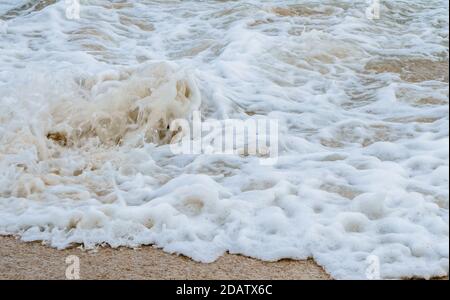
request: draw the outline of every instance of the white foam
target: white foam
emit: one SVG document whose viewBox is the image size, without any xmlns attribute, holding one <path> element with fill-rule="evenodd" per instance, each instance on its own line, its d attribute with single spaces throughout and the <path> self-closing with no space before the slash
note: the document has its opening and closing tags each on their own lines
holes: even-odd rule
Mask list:
<svg viewBox="0 0 450 300">
<path fill-rule="evenodd" d="M 64 1 L 4 16 L 17 5 L 10 1 L 0 4 L 0 19 L 6 19 L 7 30 L 0 34 L 0 233 L 20 235 L 24 241 L 42 240 L 59 249 L 75 243 L 91 248 L 101 244 L 135 247 L 152 243 L 168 252 L 184 254 L 202 262 L 212 262 L 227 251 L 272 261 L 284 258 L 304 259 L 311 256 L 335 278 L 366 278 L 367 258 L 374 254 L 379 258 L 381 278 L 448 276 L 448 206 L 448 83 L 437 80 L 410 82 L 393 72 L 377 73 L 364 68 L 372 60 L 407 59 L 448 60 L 448 5 L 446 1 L 422 1 L 382 4 L 381 20 L 365 19 L 366 1 L 311 1 L 290 11 L 275 9 L 288 7 L 297 1 L 216 1 L 202 2 L 130 1 L 127 5 L 98 0 L 82 4 L 79 21 L 66 19 Z M 261 166 L 258 157 L 217 155 L 173 155 L 168 144 L 172 133 L 167 127 L 174 118 L 187 117 L 199 106 L 205 118 L 274 118 L 280 121 L 280 150 L 276 166 Z"/>
</svg>

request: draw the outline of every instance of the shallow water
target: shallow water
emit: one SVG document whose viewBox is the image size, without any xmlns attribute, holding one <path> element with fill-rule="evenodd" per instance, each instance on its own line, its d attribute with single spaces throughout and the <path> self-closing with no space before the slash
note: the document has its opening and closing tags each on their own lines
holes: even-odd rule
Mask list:
<svg viewBox="0 0 450 300">
<path fill-rule="evenodd" d="M 65 1 L 3 1 L 0 6 L 0 234 L 19 234 L 25 241 L 42 240 L 59 249 L 80 243 L 89 248 L 101 244 L 136 247 L 143 244 L 154 244 L 168 252 L 180 253 L 202 262 L 211 262 L 227 251 L 267 260 L 313 258 L 335 278 L 366 278 L 368 257 L 377 256 L 382 278 L 448 276 L 449 239 L 448 144 L 448 1 L 399 1 L 382 3 L 379 20 L 368 20 L 364 1 L 81 1 L 80 19 L 67 19 Z M 275 119 L 279 121 L 279 158 L 274 166 L 261 165 L 259 158 L 249 155 L 173 155 L 167 142 L 174 136 L 167 128 L 175 118 L 188 117 L 199 108 L 205 119 Z"/>
</svg>

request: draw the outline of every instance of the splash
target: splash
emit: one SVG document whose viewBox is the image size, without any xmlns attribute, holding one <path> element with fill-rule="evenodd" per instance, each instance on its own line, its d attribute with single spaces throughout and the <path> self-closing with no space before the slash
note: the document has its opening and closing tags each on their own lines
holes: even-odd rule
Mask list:
<svg viewBox="0 0 450 300">
<path fill-rule="evenodd" d="M 176 72 L 171 66 L 165 63 L 149 65 L 125 72 L 119 72 L 113 71 L 104 73 L 93 79 L 86 79 L 84 84 L 90 94 L 89 99 L 71 99 L 67 101 L 60 101 L 50 108 L 51 128 L 46 137 L 64 146 L 81 146 L 91 139 L 98 138 L 99 142 L 105 145 L 113 145 L 126 144 L 132 140 L 136 143 L 136 138 L 141 137 L 143 143 L 150 143 L 163 144 L 169 142 L 175 132 L 169 127 L 173 120 L 186 117 L 200 106 L 200 95 L 197 87 L 192 77 L 180 71 Z"/>
</svg>

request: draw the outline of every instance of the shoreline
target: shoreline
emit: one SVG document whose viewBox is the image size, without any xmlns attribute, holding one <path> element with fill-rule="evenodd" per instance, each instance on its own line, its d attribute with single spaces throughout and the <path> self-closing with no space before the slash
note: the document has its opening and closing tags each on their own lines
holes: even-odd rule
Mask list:
<svg viewBox="0 0 450 300">
<path fill-rule="evenodd" d="M 116 248 L 100 247 L 95 250 L 82 250 L 78 247 L 59 250 L 45 245 L 40 242 L 25 242 L 14 236 L 0 236 L 0 280 L 66 280 L 67 257 L 73 255 L 78 256 L 80 260 L 80 279 L 91 280 L 334 280 L 325 270 L 312 259 L 302 260 L 285 259 L 275 262 L 269 262 L 234 254 L 225 254 L 216 261 L 208 264 L 197 262 L 186 256 L 167 253 L 150 245 L 135 249 L 124 247 Z M 431 278 L 430 280 L 449 280 L 448 276 Z M 406 280 L 422 280 L 422 278 L 402 278 Z"/>
<path fill-rule="evenodd" d="M 196 262 L 189 258 L 181 255 L 169 254 L 151 246 L 145 246 L 138 249 L 123 248 L 113 249 L 108 247 L 100 248 L 95 251 L 84 251 L 76 247 L 63 250 L 59 250 L 43 245 L 39 242 L 24 242 L 12 236 L 0 236 L 0 280 L 23 279 L 66 279 L 65 273 L 68 266 L 65 261 L 66 257 L 74 254 L 80 258 L 80 279 L 122 279 L 205 280 L 245 280 L 288 280 L 292 279 L 305 280 L 328 280 L 333 279 L 313 260 L 283 260 L 276 262 L 267 262 L 239 255 L 226 254 L 213 263 L 207 264 Z"/>
</svg>

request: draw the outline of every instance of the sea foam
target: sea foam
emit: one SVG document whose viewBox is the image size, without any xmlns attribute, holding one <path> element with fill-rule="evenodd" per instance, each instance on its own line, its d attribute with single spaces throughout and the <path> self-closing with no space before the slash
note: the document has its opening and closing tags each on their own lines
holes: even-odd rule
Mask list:
<svg viewBox="0 0 450 300">
<path fill-rule="evenodd" d="M 127 1 L 119 3 L 100 0 L 82 2 L 79 20 L 66 19 L 64 1 L 5 1 L 0 3 L 0 20 L 4 21 L 0 36 L 0 234 L 20 236 L 23 241 L 41 241 L 60 249 L 80 244 L 89 249 L 100 245 L 137 247 L 152 244 L 168 252 L 182 254 L 202 262 L 211 262 L 227 252 L 241 254 L 269 261 L 312 258 L 335 278 L 371 278 L 375 266 L 381 278 L 448 276 L 449 257 L 448 122 L 448 1 L 381 2 L 380 20 L 366 19 L 367 1 L 253 1 Z M 261 165 L 258 157 L 248 155 L 202 154 L 174 155 L 169 145 L 176 131 L 171 122 L 179 118 L 190 119 L 195 109 L 208 119 L 273 119 L 279 121 L 279 155 L 276 165 Z"/>
</svg>

